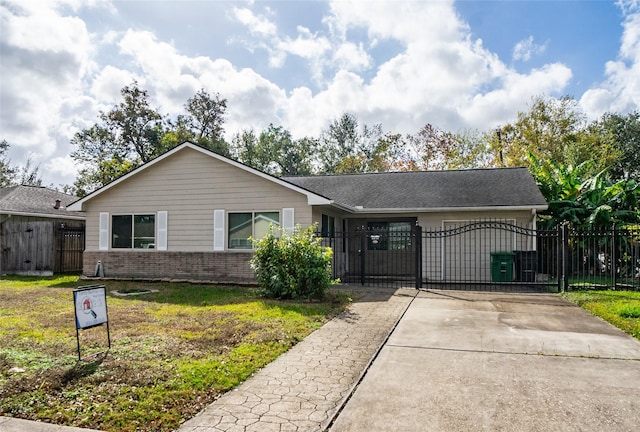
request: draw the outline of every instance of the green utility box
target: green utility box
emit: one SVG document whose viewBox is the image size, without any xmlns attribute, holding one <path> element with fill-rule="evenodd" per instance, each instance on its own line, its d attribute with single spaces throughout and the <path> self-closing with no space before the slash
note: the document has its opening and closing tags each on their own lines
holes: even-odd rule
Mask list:
<svg viewBox="0 0 640 432">
<path fill-rule="evenodd" d="M 515 253 L 508 251 L 495 251 L 491 253 L 491 268 L 492 282 L 511 282 L 513 279 L 513 269 Z"/>
</svg>

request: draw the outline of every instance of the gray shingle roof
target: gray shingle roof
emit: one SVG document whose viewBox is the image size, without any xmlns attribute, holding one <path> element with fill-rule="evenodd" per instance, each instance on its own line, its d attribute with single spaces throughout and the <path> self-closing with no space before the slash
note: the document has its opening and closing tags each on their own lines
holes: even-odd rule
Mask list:
<svg viewBox="0 0 640 432">
<path fill-rule="evenodd" d="M 79 212 L 71 212 L 66 210 L 66 206 L 78 199 L 77 197 L 59 192 L 45 187 L 19 185 L 0 189 L 0 213 L 34 215 L 42 215 L 46 217 L 73 218 L 84 218 L 83 214 Z M 59 209 L 54 208 L 57 198 L 62 202 Z"/>
<path fill-rule="evenodd" d="M 302 177 L 283 177 L 284 180 L 331 199 L 338 203 L 352 207 L 361 206 L 365 209 L 419 209 L 511 206 L 543 206 L 547 204 L 544 198 L 527 168 L 501 168 L 499 169 L 481 169 L 357 174 L 353 175 L 337 175 Z"/>
</svg>

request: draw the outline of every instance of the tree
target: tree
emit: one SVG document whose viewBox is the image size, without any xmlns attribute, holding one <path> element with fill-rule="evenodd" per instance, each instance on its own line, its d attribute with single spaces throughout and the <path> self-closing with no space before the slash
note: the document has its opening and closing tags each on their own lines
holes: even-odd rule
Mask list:
<svg viewBox="0 0 640 432">
<path fill-rule="evenodd" d="M 10 146 L 6 140 L 2 140 L 0 143 L 0 187 L 6 187 L 11 185 L 16 174 L 16 169 L 12 167 L 9 159 L 7 158 L 6 153 Z"/>
<path fill-rule="evenodd" d="M 98 123 L 75 134 L 71 141 L 76 148 L 70 156 L 83 166 L 75 183 L 77 195 L 81 196 L 114 180 L 119 176 L 138 166 L 151 160 L 163 152 L 164 117 L 149 105 L 148 92 L 139 88 L 135 80 L 131 85 L 124 87 L 121 91 L 123 101 L 116 105 L 108 112 L 100 112 Z"/>
<path fill-rule="evenodd" d="M 258 137 L 253 129 L 247 129 L 235 134 L 232 139 L 231 154 L 233 158 L 251 167 L 262 170 L 263 168 L 262 155 L 258 154 Z"/>
<path fill-rule="evenodd" d="M 190 135 L 189 139 L 202 146 L 225 156 L 230 156 L 229 147 L 223 137 L 224 131 L 223 124 L 227 106 L 227 100 L 220 97 L 219 92 L 214 95 L 210 95 L 205 89 L 201 89 L 192 97 L 188 99 L 184 109 L 189 113 L 185 116 L 178 116 L 178 129 L 187 131 Z"/>
<path fill-rule="evenodd" d="M 29 156 L 26 163 L 24 167 L 18 168 L 16 174 L 17 184 L 31 186 L 43 186 L 43 181 L 39 173 L 40 165 L 38 164 L 33 167 L 33 160 L 31 156 Z"/>
<path fill-rule="evenodd" d="M 619 156 L 612 139 L 595 128 L 588 128 L 585 115 L 574 98 L 566 97 L 558 99 L 539 97 L 534 98 L 531 108 L 527 112 L 518 112 L 518 120 L 513 124 L 506 124 L 489 135 L 489 147 L 494 159 L 496 166 L 530 166 L 529 154 L 533 155 L 538 163 L 547 164 L 551 162 L 564 166 L 577 166 L 590 159 L 597 162 L 590 165 L 592 175 L 610 167 Z"/>
<path fill-rule="evenodd" d="M 488 168 L 494 166 L 495 161 L 490 151 L 490 144 L 491 134 L 474 130 L 467 130 L 453 135 L 453 146 L 449 151 L 448 158 L 445 163 L 447 169 Z"/>
<path fill-rule="evenodd" d="M 617 151 L 619 157 L 611 164 L 610 175 L 612 178 L 623 179 L 632 179 L 640 180 L 640 111 L 635 111 L 625 116 L 610 113 L 603 115 L 601 119 L 595 122 L 591 126 L 592 130 L 596 131 L 602 136 L 610 138 Z"/>
<path fill-rule="evenodd" d="M 554 162 L 542 164 L 532 155 L 532 173 L 543 195 L 549 204 L 549 209 L 540 214 L 542 227 L 550 228 L 566 221 L 576 228 L 595 227 L 608 227 L 614 224 L 627 224 L 640 222 L 640 184 L 634 180 L 624 180 L 612 181 L 607 178 L 604 171 L 591 175 L 593 161 L 586 161 L 576 166 L 563 166 Z"/>
<path fill-rule="evenodd" d="M 14 185 L 42 186 L 43 182 L 39 172 L 40 168 L 39 164 L 34 166 L 33 165 L 33 160 L 31 156 L 27 157 L 26 165 L 22 167 L 18 166 L 12 166 L 10 160 L 6 158 L 6 153 L 10 147 L 10 144 L 5 140 L 0 141 L 0 187 L 6 187 Z"/>
<path fill-rule="evenodd" d="M 253 130 L 247 130 L 235 135 L 232 141 L 232 153 L 235 158 L 247 165 L 273 175 L 280 176 L 310 175 L 312 171 L 312 163 L 317 143 L 314 139 L 305 137 L 297 140 L 293 140 L 289 131 L 280 126 L 276 126 L 272 124 L 257 136 Z"/>
<path fill-rule="evenodd" d="M 320 141 L 320 170 L 325 173 L 357 173 L 370 171 L 371 167 L 369 161 L 379 154 L 382 148 L 378 146 L 379 142 L 383 135 L 381 125 L 368 126 L 364 125 L 360 128 L 357 118 L 354 114 L 345 113 L 339 118 L 333 121 L 326 130 L 321 133 Z"/>
</svg>

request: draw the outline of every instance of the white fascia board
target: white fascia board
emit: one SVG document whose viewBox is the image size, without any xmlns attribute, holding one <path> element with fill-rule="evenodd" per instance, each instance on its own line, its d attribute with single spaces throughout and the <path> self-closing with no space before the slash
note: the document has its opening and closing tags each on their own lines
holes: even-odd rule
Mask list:
<svg viewBox="0 0 640 432">
<path fill-rule="evenodd" d="M 85 202 L 106 191 L 144 170 L 149 168 L 185 148 L 190 148 L 218 160 L 243 170 L 284 187 L 307 196 L 309 205 L 326 205 L 331 204 L 331 200 L 299 187 L 295 185 L 233 160 L 217 154 L 194 144 L 189 142 L 185 142 L 164 154 L 141 166 L 75 202 L 67 206 L 67 209 L 71 211 L 85 211 L 83 206 Z"/>
<path fill-rule="evenodd" d="M 454 212 L 468 212 L 491 211 L 530 211 L 534 210 L 539 211 L 545 210 L 549 207 L 546 205 L 538 205 L 534 206 L 495 206 L 473 207 L 451 207 L 429 208 L 357 208 L 350 209 L 353 213 L 367 214 L 365 213 L 391 213 L 395 214 L 402 213 L 431 213 Z"/>
<path fill-rule="evenodd" d="M 83 221 L 87 219 L 83 216 L 61 214 L 57 215 L 50 214 L 29 212 L 7 211 L 1 211 L 0 213 L 13 216 L 35 217 L 57 219 L 63 219 L 78 220 Z"/>
</svg>

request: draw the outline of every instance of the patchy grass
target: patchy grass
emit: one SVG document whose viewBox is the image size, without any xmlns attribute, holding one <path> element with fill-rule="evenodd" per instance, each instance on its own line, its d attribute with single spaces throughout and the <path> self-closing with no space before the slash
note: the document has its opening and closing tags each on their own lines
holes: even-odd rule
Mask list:
<svg viewBox="0 0 640 432">
<path fill-rule="evenodd" d="M 636 338 L 640 340 L 640 292 L 636 291 L 573 291 L 562 294 L 568 299 L 585 309 L 602 318 Z"/>
<path fill-rule="evenodd" d="M 72 288 L 88 284 L 75 277 L 40 278 L 18 277 L 0 280 L 0 415 L 110 431 L 168 431 L 174 429 L 225 392 L 236 386 L 344 309 L 349 300 L 346 294 L 333 294 L 324 302 L 287 302 L 262 299 L 253 289 L 204 285 L 130 282 L 106 282 L 109 322 L 112 346 L 107 353 L 106 326 L 79 331 L 83 360 L 78 362 Z M 149 289 L 158 290 L 152 293 L 121 297 L 111 296 L 113 291 L 132 292 Z M 25 372 L 9 372 L 13 368 L 20 368 Z"/>
</svg>

